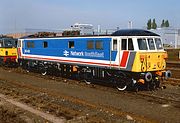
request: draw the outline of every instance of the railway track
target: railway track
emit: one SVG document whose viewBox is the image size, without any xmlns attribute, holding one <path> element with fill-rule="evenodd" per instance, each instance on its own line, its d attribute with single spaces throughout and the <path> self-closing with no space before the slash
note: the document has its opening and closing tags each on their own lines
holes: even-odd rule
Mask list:
<svg viewBox="0 0 180 123">
<path fill-rule="evenodd" d="M 87 84 L 76 80 L 72 80 L 60 77 L 53 76 L 49 75 L 43 76 L 40 74 L 33 73 L 29 73 L 30 75 L 38 77 L 45 79 L 53 80 L 62 82 L 67 83 L 68 80 L 68 83 L 77 85 L 82 86 L 89 86 L 90 88 L 94 88 L 99 89 L 105 91 L 109 91 L 115 93 L 122 93 L 120 92 L 115 89 L 111 85 L 107 84 L 103 84 L 104 86 L 101 85 L 101 84 L 97 83 L 89 85 L 87 85 Z M 173 78 L 169 78 L 171 79 L 166 80 L 163 82 L 161 83 L 164 84 L 170 84 L 174 86 L 180 86 L 180 79 Z M 137 93 L 135 93 L 127 91 L 128 92 L 127 93 L 131 94 L 135 94 L 135 95 L 139 94 L 143 96 L 153 97 L 152 93 L 148 94 L 148 92 L 147 91 L 143 92 L 142 91 Z M 26 71 L 25 71 L 21 69 L 12 69 L 16 71 L 16 72 L 23 73 L 27 74 Z M 4 69 L 11 70 L 11 68 L 9 69 L 10 68 L 6 68 Z M 160 99 L 164 100 L 163 99 L 164 98 L 159 97 L 160 98 Z M 159 98 L 155 96 L 154 96 L 154 98 Z M 162 89 L 164 88 L 162 84 Z M 126 92 L 121 92 L 125 94 Z M 171 101 L 171 100 L 170 98 L 169 101 Z M 166 100 L 168 99 L 164 99 L 165 100 Z M 176 102 L 175 99 L 174 101 Z M 150 90 L 149 92 L 151 92 Z M 152 92 L 154 92 L 153 90 Z M 173 101 L 173 98 L 172 100 Z"/>
<path fill-rule="evenodd" d="M 180 68 L 180 61 L 167 61 L 166 66 L 169 68 Z"/>
</svg>

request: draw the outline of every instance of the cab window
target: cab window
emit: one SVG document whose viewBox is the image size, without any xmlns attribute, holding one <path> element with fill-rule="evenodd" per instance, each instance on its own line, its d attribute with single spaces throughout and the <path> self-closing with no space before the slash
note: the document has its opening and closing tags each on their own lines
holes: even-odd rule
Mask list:
<svg viewBox="0 0 180 123">
<path fill-rule="evenodd" d="M 13 45 L 11 41 L 8 40 L 4 41 L 5 48 L 6 47 L 12 47 Z"/>
<path fill-rule="evenodd" d="M 147 46 L 146 39 L 144 38 L 139 38 L 141 39 L 137 39 L 139 48 L 139 50 L 147 50 L 148 49 Z"/>
<path fill-rule="evenodd" d="M 155 47 L 154 42 L 152 38 L 147 39 L 148 41 L 148 45 L 150 50 L 155 50 Z"/>
<path fill-rule="evenodd" d="M 162 44 L 161 39 L 157 38 L 155 38 L 155 42 L 157 50 L 158 49 L 163 49 L 163 48 Z"/>
<path fill-rule="evenodd" d="M 131 38 L 129 38 L 128 41 L 128 50 L 134 50 L 133 42 Z"/>
<path fill-rule="evenodd" d="M 121 46 L 121 50 L 127 50 L 127 39 L 122 39 Z"/>
<path fill-rule="evenodd" d="M 10 48 L 18 46 L 17 45 L 17 40 L 16 39 L 8 38 L 4 38 L 3 41 L 3 47 Z"/>
<path fill-rule="evenodd" d="M 113 51 L 117 51 L 117 39 L 113 39 Z"/>
</svg>

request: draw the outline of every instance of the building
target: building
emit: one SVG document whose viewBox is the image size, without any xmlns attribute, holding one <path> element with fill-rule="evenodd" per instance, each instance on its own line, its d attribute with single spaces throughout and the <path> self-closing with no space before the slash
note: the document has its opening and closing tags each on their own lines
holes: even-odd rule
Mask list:
<svg viewBox="0 0 180 123">
<path fill-rule="evenodd" d="M 151 30 L 151 31 L 156 33 L 160 35 L 161 35 L 163 42 L 166 48 L 167 47 L 180 48 L 180 29 L 170 28 L 159 28 L 155 30 Z"/>
<path fill-rule="evenodd" d="M 80 35 L 93 35 L 93 31 L 94 31 L 93 29 L 93 25 L 91 24 L 87 24 L 75 23 L 72 27 L 71 25 L 71 29 L 75 31 L 80 31 Z"/>
</svg>

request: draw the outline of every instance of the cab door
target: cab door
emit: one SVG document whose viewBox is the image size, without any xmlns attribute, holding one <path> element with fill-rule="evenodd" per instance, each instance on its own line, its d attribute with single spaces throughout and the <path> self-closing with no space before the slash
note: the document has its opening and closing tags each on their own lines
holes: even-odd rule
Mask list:
<svg viewBox="0 0 180 123">
<path fill-rule="evenodd" d="M 125 69 L 129 71 L 133 70 L 132 69 L 132 68 L 134 61 L 135 55 L 134 46 L 133 39 L 128 37 L 124 38 L 122 38 L 120 42 L 120 47 L 121 45 L 120 50 L 120 60 L 119 65 L 120 63 L 120 68 Z"/>
</svg>

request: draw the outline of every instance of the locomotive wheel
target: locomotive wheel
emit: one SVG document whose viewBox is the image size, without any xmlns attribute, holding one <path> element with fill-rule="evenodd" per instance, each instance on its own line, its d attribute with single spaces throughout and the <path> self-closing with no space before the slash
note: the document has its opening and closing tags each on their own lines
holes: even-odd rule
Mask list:
<svg viewBox="0 0 180 123">
<path fill-rule="evenodd" d="M 45 76 L 47 73 L 48 72 L 44 69 L 41 70 L 41 75 Z"/>
<path fill-rule="evenodd" d="M 126 89 L 128 85 L 128 79 L 125 73 L 120 72 L 119 74 L 118 72 L 118 76 L 115 78 L 116 88 L 120 91 L 122 91 L 126 90 Z"/>
<path fill-rule="evenodd" d="M 91 83 L 90 81 L 86 80 L 83 81 L 88 85 L 92 84 Z"/>
<path fill-rule="evenodd" d="M 83 81 L 87 84 L 89 84 L 87 85 L 91 84 L 91 78 L 90 73 L 86 72 L 88 73 L 84 73 L 84 80 Z"/>
<path fill-rule="evenodd" d="M 116 88 L 120 91 L 124 91 L 127 87 L 127 86 L 126 82 L 124 82 L 120 81 L 122 82 L 117 82 L 116 84 Z"/>
<path fill-rule="evenodd" d="M 30 71 L 30 67 L 26 67 L 25 69 L 28 74 Z"/>
<path fill-rule="evenodd" d="M 47 74 L 47 71 L 45 71 L 40 73 L 44 76 Z"/>
<path fill-rule="evenodd" d="M 82 81 L 86 83 L 87 84 L 91 84 L 91 80 L 92 78 L 91 73 L 89 69 L 84 69 L 86 68 L 82 69 L 82 73 L 80 73 L 80 75 L 82 79 Z"/>
</svg>

